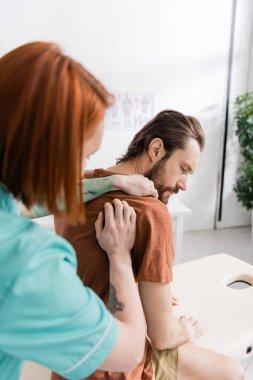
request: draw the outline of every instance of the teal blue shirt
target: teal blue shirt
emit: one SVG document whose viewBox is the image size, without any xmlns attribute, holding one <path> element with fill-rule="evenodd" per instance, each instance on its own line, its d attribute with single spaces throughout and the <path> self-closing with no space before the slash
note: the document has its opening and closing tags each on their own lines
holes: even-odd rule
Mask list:
<svg viewBox="0 0 253 380">
<path fill-rule="evenodd" d="M 115 345 L 118 333 L 116 321 L 106 309 L 103 303 L 90 288 L 85 288 L 76 274 L 76 255 L 69 243 L 49 230 L 44 229 L 32 221 L 21 217 L 18 213 L 16 202 L 9 192 L 0 184 L 0 376 L 1 380 L 18 380 L 24 359 L 34 361 L 60 374 L 67 379 L 81 379 L 93 373 L 105 359 Z"/>
</svg>

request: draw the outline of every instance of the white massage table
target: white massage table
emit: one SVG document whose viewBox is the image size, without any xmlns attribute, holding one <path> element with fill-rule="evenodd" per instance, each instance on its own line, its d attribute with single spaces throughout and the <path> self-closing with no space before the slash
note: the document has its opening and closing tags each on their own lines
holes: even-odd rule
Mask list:
<svg viewBox="0 0 253 380">
<path fill-rule="evenodd" d="M 178 298 L 179 302 L 179 306 L 174 307 L 175 315 L 178 317 L 184 314 L 200 321 L 206 332 L 195 343 L 201 346 L 206 347 L 231 356 L 239 360 L 247 358 L 253 354 L 253 266 L 229 255 L 223 253 L 173 266 L 174 279 L 172 285 L 172 291 L 174 296 Z M 236 281 L 244 281 L 251 285 L 243 289 L 236 289 L 226 286 Z"/>
</svg>

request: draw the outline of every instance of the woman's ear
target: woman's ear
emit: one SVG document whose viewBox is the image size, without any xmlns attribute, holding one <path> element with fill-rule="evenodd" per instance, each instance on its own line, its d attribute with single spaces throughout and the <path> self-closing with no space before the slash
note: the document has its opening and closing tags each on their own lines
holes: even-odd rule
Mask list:
<svg viewBox="0 0 253 380">
<path fill-rule="evenodd" d="M 164 148 L 164 145 L 162 139 L 158 138 L 153 138 L 149 144 L 148 150 L 148 154 L 153 164 L 159 161 L 164 156 L 166 152 Z"/>
</svg>

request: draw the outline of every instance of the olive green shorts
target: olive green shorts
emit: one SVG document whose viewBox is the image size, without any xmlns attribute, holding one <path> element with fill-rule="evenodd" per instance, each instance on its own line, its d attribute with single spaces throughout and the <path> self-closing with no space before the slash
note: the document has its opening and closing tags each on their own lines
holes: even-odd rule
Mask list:
<svg viewBox="0 0 253 380">
<path fill-rule="evenodd" d="M 178 362 L 178 350 L 177 348 L 173 349 L 168 349 L 159 351 L 152 347 L 152 361 L 153 373 L 152 380 L 177 380 Z"/>
</svg>

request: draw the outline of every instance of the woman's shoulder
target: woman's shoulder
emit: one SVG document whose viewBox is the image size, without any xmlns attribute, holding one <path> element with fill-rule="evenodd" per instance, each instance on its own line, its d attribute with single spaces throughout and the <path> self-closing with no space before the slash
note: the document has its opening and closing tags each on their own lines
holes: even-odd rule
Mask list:
<svg viewBox="0 0 253 380">
<path fill-rule="evenodd" d="M 6 271 L 11 271 L 14 277 L 20 272 L 31 266 L 38 268 L 46 260 L 48 263 L 58 261 L 65 260 L 76 269 L 76 255 L 71 245 L 65 240 L 50 230 L 40 226 L 31 220 L 10 213 L 5 219 L 5 224 L 0 223 L 0 249 L 1 253 L 0 258 L 0 268 Z"/>
</svg>

